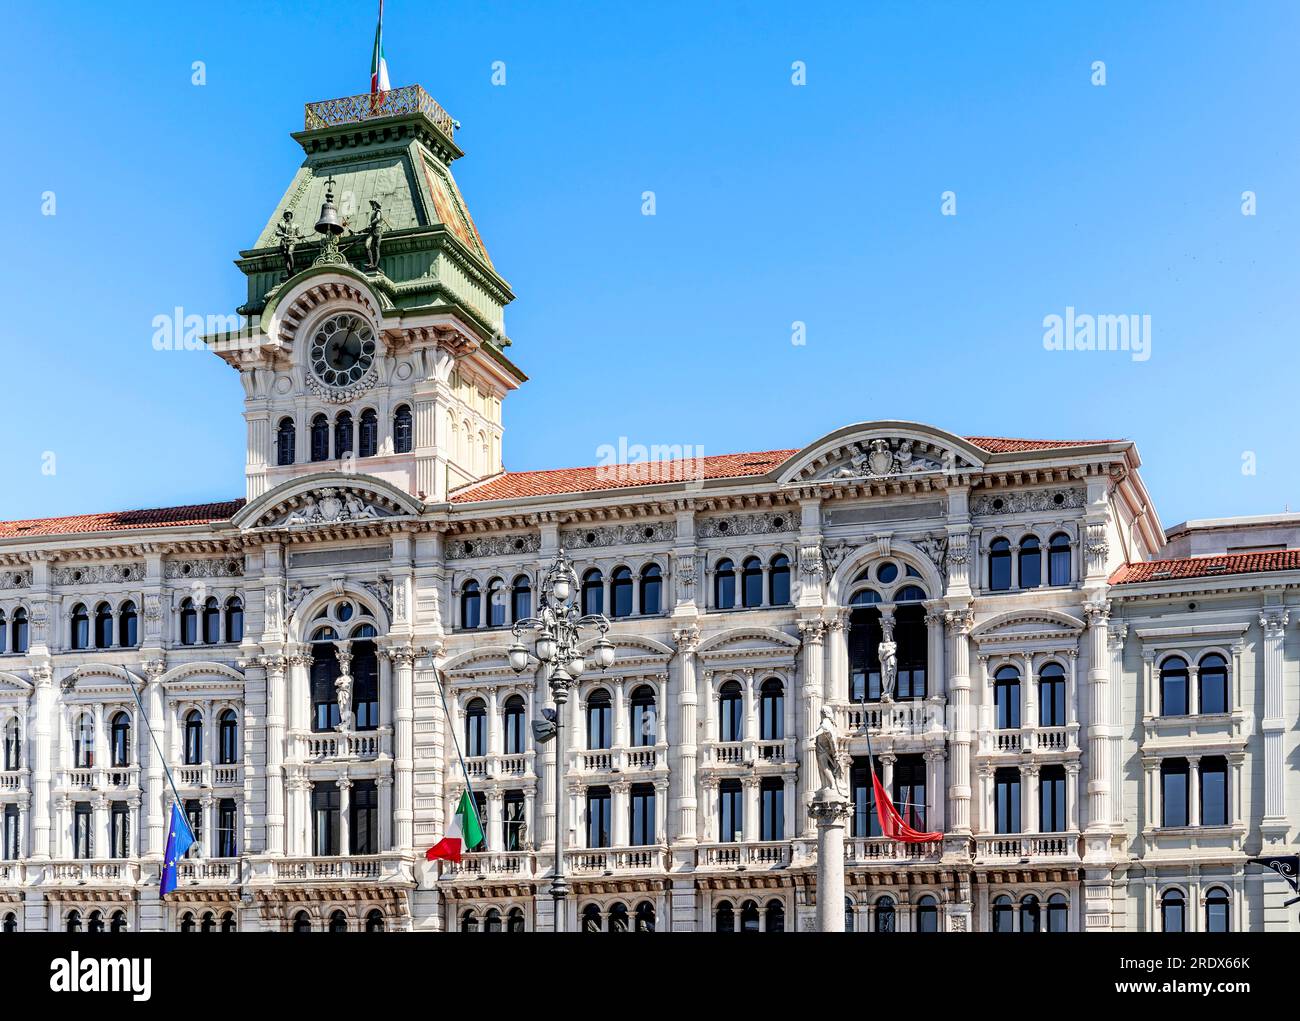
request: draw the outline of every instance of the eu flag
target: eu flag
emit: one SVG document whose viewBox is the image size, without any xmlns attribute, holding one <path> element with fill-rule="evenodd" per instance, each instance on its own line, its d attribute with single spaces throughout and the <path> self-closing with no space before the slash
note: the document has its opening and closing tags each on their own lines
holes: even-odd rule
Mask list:
<svg viewBox="0 0 1300 1021">
<path fill-rule="evenodd" d="M 195 837 L 183 812 L 178 803 L 173 803 L 160 886 L 160 895 L 165 896 L 177 887 L 177 866 L 179 861 L 195 841 Z"/>
</svg>

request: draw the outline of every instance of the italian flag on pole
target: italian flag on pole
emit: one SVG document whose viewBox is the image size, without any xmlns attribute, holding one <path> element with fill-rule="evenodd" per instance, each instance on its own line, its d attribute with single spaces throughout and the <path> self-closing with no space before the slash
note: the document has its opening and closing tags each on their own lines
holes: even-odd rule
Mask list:
<svg viewBox="0 0 1300 1021">
<path fill-rule="evenodd" d="M 379 0 L 379 18 L 375 35 L 372 59 L 370 92 L 377 102 L 382 102 L 386 93 L 390 88 L 389 76 L 382 43 L 382 32 L 383 0 Z"/>
<path fill-rule="evenodd" d="M 463 794 L 446 835 L 426 852 L 426 860 L 447 860 L 460 863 L 463 850 L 472 849 L 483 841 L 483 832 L 473 800 L 467 789 Z"/>
</svg>

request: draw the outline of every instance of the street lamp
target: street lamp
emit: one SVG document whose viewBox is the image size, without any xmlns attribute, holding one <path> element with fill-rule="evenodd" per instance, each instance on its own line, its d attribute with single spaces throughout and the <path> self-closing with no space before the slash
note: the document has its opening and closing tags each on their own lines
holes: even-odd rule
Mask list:
<svg viewBox="0 0 1300 1021">
<path fill-rule="evenodd" d="M 518 674 L 527 669 L 530 653 L 522 641 L 523 632 L 535 633 L 534 650 L 537 657 L 545 666 L 555 708 L 543 711 L 544 720 L 533 722 L 533 733 L 539 743 L 555 742 L 555 862 L 551 886 L 555 916 L 555 932 L 562 932 L 564 904 L 568 889 L 564 874 L 564 835 L 565 809 L 563 774 L 564 764 L 562 734 L 563 708 L 567 702 L 569 690 L 586 670 L 588 658 L 603 671 L 614 662 L 616 647 L 604 637 L 611 624 L 603 614 L 583 614 L 575 600 L 578 590 L 578 577 L 561 549 L 542 583 L 537 615 L 516 622 L 512 628 L 517 642 L 508 649 L 509 664 Z M 585 655 L 580 649 L 581 633 L 596 629 L 600 635 Z"/>
</svg>

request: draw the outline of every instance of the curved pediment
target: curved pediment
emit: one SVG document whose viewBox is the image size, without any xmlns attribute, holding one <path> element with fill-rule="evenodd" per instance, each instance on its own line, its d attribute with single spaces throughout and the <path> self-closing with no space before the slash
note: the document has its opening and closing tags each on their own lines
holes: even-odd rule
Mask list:
<svg viewBox="0 0 1300 1021">
<path fill-rule="evenodd" d="M 449 657 L 438 669 L 451 680 L 472 680 L 478 678 L 528 677 L 537 668 L 538 660 L 530 654 L 528 668 L 517 675 L 510 666 L 508 658 L 509 646 L 503 644 L 477 646 Z"/>
<path fill-rule="evenodd" d="M 203 687 L 216 685 L 223 688 L 230 687 L 230 681 L 241 687 L 245 682 L 245 676 L 238 671 L 224 664 L 210 661 L 200 661 L 178 665 L 170 669 L 161 677 L 160 682 L 165 689 Z"/>
<path fill-rule="evenodd" d="M 78 667 L 61 682 L 62 690 L 88 694 L 96 693 L 115 694 L 135 688 L 143 688 L 145 681 L 121 666 L 103 663 L 90 663 Z"/>
<path fill-rule="evenodd" d="M 702 662 L 715 665 L 730 662 L 750 662 L 756 664 L 764 662 L 785 662 L 793 660 L 801 646 L 799 640 L 775 628 L 760 626 L 741 626 L 722 631 L 703 640 L 698 647 L 697 656 Z"/>
<path fill-rule="evenodd" d="M 297 274 L 281 292 L 271 295 L 261 317 L 262 330 L 270 338 L 292 346 L 299 329 L 305 321 L 324 308 L 335 311 L 354 311 L 365 315 L 378 335 L 384 300 L 364 274 L 344 262 L 325 266 L 311 266 Z"/>
<path fill-rule="evenodd" d="M 387 518 L 419 515 L 423 509 L 422 502 L 377 477 L 326 471 L 286 482 L 249 503 L 232 517 L 232 524 L 241 529 L 285 527 L 307 529 L 345 524 L 362 524 Z"/>
<path fill-rule="evenodd" d="M 614 663 L 608 670 L 615 671 L 632 667 L 649 665 L 662 666 L 675 654 L 675 650 L 669 646 L 652 638 L 634 634 L 607 633 L 604 637 L 616 646 L 616 654 Z M 580 643 L 580 650 L 584 653 L 588 652 L 597 639 L 593 638 Z"/>
<path fill-rule="evenodd" d="M 984 452 L 963 438 L 923 424 L 900 421 L 882 421 L 857 424 L 843 428 L 809 445 L 787 460 L 778 470 L 778 482 L 782 485 L 818 481 L 866 480 L 871 481 L 980 470 L 984 463 Z"/>
<path fill-rule="evenodd" d="M 1047 609 L 1020 609 L 999 614 L 980 624 L 972 630 L 971 637 L 976 643 L 984 645 L 996 645 L 1006 643 L 1025 646 L 1038 642 L 1076 644 L 1085 626 L 1084 622 L 1065 612 Z"/>
<path fill-rule="evenodd" d="M 16 674 L 5 671 L 0 671 L 0 698 L 16 695 L 22 697 L 27 697 L 33 689 L 33 685 Z"/>
</svg>

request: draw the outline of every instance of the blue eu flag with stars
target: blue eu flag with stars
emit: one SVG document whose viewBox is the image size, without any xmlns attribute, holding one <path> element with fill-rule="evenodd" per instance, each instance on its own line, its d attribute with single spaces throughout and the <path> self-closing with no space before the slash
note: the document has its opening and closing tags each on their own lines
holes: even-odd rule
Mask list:
<svg viewBox="0 0 1300 1021">
<path fill-rule="evenodd" d="M 177 864 L 196 840 L 187 820 L 178 803 L 173 803 L 171 814 L 160 887 L 160 895 L 165 896 L 177 887 Z"/>
</svg>

